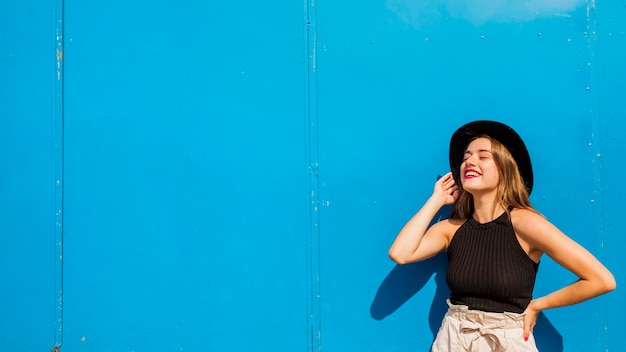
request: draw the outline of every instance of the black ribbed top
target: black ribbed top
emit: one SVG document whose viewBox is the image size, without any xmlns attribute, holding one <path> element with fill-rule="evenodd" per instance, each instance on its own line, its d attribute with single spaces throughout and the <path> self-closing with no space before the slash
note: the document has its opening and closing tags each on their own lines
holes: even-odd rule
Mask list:
<svg viewBox="0 0 626 352">
<path fill-rule="evenodd" d="M 471 217 L 457 231 L 453 237 L 447 251 L 449 264 L 446 279 L 451 292 L 450 300 L 454 304 L 466 305 L 471 309 L 480 310 L 488 312 L 506 312 L 522 313 L 531 301 L 538 265 L 530 259 L 519 243 L 510 220 L 506 212 L 498 218 L 485 224 L 481 224 Z"/>
</svg>

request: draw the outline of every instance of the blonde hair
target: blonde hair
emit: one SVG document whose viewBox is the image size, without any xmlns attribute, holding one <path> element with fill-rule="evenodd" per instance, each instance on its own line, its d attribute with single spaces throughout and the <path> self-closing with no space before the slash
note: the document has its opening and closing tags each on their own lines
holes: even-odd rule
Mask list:
<svg viewBox="0 0 626 352">
<path fill-rule="evenodd" d="M 491 143 L 491 152 L 499 174 L 499 181 L 497 187 L 496 196 L 500 205 L 506 210 L 509 215 L 512 208 L 521 208 L 536 211 L 532 206 L 529 199 L 529 194 L 521 175 L 517 163 L 507 148 L 497 140 L 486 135 L 480 135 L 473 138 L 470 143 L 476 139 L 481 138 L 487 138 Z M 459 195 L 452 210 L 451 218 L 465 219 L 469 218 L 474 211 L 474 206 L 473 195 L 463 189 L 459 183 Z"/>
</svg>

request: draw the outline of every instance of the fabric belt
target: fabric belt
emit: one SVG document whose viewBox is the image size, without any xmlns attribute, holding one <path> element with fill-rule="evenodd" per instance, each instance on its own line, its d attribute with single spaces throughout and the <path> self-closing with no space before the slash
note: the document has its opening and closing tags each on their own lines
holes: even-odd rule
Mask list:
<svg viewBox="0 0 626 352">
<path fill-rule="evenodd" d="M 470 334 L 475 336 L 469 337 L 470 342 L 469 351 L 474 352 L 481 352 L 479 343 L 476 342 L 481 336 L 491 342 L 492 351 L 497 352 L 503 352 L 507 351 L 506 337 L 504 338 L 502 329 L 506 324 L 484 325 L 477 322 L 467 321 L 462 321 L 460 327 L 462 334 Z"/>
<path fill-rule="evenodd" d="M 475 352 L 480 352 L 484 351 L 484 343 L 489 343 L 492 352 L 506 352 L 509 348 L 506 336 L 506 329 L 515 328 L 523 328 L 523 314 L 512 313 L 508 312 L 500 313 L 495 313 L 470 310 L 465 306 L 455 305 L 449 304 L 452 315 L 457 317 L 460 321 L 460 333 L 465 336 L 464 341 L 470 345 L 465 345 L 468 351 Z"/>
</svg>

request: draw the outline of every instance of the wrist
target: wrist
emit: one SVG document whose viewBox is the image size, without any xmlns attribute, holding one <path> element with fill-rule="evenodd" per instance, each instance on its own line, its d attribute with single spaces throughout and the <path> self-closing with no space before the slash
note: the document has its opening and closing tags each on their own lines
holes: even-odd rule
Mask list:
<svg viewBox="0 0 626 352">
<path fill-rule="evenodd" d="M 528 308 L 529 308 L 538 312 L 547 309 L 547 308 L 544 303 L 545 303 L 543 299 L 541 298 L 537 298 L 539 299 L 534 299 L 529 303 Z"/>
<path fill-rule="evenodd" d="M 441 196 L 441 195 L 434 194 L 429 198 L 428 203 L 437 208 L 437 210 L 441 208 L 446 205 L 446 198 Z"/>
</svg>

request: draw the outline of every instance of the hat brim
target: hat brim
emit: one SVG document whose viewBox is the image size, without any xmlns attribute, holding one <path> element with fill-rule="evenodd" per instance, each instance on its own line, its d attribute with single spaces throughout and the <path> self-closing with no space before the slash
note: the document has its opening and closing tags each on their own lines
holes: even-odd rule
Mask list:
<svg viewBox="0 0 626 352">
<path fill-rule="evenodd" d="M 466 149 L 470 142 L 479 135 L 486 135 L 495 139 L 504 145 L 512 155 L 516 162 L 523 180 L 530 195 L 533 187 L 533 174 L 531 160 L 526 146 L 520 136 L 510 127 L 500 122 L 485 120 L 469 122 L 455 131 L 450 140 L 449 159 L 451 170 L 457 183 L 460 183 L 459 173 Z"/>
</svg>

